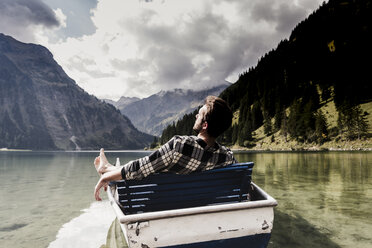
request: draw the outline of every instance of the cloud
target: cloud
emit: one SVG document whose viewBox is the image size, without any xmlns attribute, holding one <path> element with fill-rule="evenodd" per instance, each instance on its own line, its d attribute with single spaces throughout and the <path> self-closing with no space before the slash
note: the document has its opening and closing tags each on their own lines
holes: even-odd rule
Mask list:
<svg viewBox="0 0 372 248">
<path fill-rule="evenodd" d="M 98 0 L 97 4 L 91 11 L 91 20 L 95 28 L 94 32 L 78 37 L 72 37 L 58 41 L 41 40 L 52 52 L 57 60 L 71 77 L 88 92 L 98 97 L 116 99 L 123 95 L 128 96 L 146 97 L 159 91 L 175 88 L 200 89 L 215 86 L 227 80 L 234 82 L 239 74 L 248 68 L 255 65 L 261 56 L 276 46 L 280 40 L 288 37 L 296 24 L 318 7 L 320 0 L 201 0 L 160 0 L 146 1 Z M 66 22 L 61 15 L 56 12 L 61 24 Z"/>
<path fill-rule="evenodd" d="M 65 27 L 67 26 L 66 21 L 67 17 L 66 17 L 63 12 L 60 8 L 56 8 L 58 9 L 54 10 L 55 16 L 58 21 L 59 25 L 59 27 L 67 28 Z"/>
<path fill-rule="evenodd" d="M 36 41 L 35 31 L 36 32 L 44 28 L 47 29 L 51 29 L 56 28 L 60 26 L 60 21 L 63 15 L 61 11 L 57 11 L 58 17 L 54 11 L 50 7 L 40 0 L 0 0 L 0 32 L 10 35 L 14 37 L 23 41 L 27 41 L 31 42 Z"/>
<path fill-rule="evenodd" d="M 267 0 L 259 2 L 253 6 L 252 11 L 252 16 L 254 20 L 267 22 L 275 26 L 276 30 L 281 33 L 285 33 L 290 32 L 295 24 L 299 22 L 303 18 L 307 16 L 305 15 L 309 12 L 307 8 L 301 5 L 297 5 L 293 3 L 285 1 L 279 1 Z"/>
</svg>

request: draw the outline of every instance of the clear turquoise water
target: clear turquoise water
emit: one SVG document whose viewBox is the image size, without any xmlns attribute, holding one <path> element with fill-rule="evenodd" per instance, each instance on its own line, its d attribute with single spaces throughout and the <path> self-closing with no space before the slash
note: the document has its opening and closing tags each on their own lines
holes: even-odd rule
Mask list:
<svg viewBox="0 0 372 248">
<path fill-rule="evenodd" d="M 279 201 L 275 211 L 274 227 L 269 247 L 372 247 L 372 214 L 370 210 L 372 205 L 372 152 L 316 152 L 312 153 L 235 153 L 239 161 L 255 161 L 253 181 Z M 98 178 L 92 162 L 98 152 L 0 152 L 0 247 L 68 247 L 100 247 L 104 242 L 109 226 L 114 218 L 108 202 L 94 203 L 93 190 Z M 113 162 L 117 156 L 124 163 L 149 153 L 141 151 L 139 152 L 108 152 L 109 160 Z"/>
</svg>

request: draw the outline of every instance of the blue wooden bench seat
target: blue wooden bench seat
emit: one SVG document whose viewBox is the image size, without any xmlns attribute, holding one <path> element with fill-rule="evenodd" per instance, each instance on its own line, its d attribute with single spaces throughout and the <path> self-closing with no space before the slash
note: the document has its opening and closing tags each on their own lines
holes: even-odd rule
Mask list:
<svg viewBox="0 0 372 248">
<path fill-rule="evenodd" d="M 179 175 L 167 173 L 163 173 L 152 175 L 142 180 L 124 180 L 116 182 L 118 195 L 119 204 L 126 215 L 140 213 L 203 206 L 226 203 L 233 203 L 247 200 L 247 196 L 249 192 L 250 188 L 252 170 L 254 162 L 233 164 L 226 167 L 201 172 L 197 172 L 186 175 Z"/>
</svg>

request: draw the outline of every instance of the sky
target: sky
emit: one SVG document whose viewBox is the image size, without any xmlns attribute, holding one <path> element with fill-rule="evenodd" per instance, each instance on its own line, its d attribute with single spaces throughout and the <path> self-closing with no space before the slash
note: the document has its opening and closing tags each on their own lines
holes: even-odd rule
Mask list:
<svg viewBox="0 0 372 248">
<path fill-rule="evenodd" d="M 228 82 L 235 83 L 239 74 L 256 65 L 260 57 L 276 47 L 280 40 L 288 38 L 294 27 L 316 9 L 324 1 L 320 0 L 62 0 L 0 0 L 0 32 L 13 37 L 23 42 L 41 44 L 51 51 L 55 59 L 72 79 L 87 92 L 101 98 L 117 100 L 122 96 L 144 98 L 163 90 L 170 90 L 176 88 L 199 90 L 213 87 Z"/>
</svg>

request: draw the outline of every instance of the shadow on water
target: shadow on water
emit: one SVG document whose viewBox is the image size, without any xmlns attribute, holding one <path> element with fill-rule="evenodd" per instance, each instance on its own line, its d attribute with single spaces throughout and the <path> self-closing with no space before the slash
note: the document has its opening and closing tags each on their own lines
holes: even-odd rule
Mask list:
<svg viewBox="0 0 372 248">
<path fill-rule="evenodd" d="M 23 227 L 29 225 L 25 223 L 18 223 L 20 224 L 15 224 L 3 227 L 0 227 L 0 232 L 8 232 L 19 229 Z"/>
<path fill-rule="evenodd" d="M 274 227 L 272 231 L 272 235 L 269 243 L 268 248 L 280 248 L 316 247 L 339 248 L 340 246 L 335 243 L 328 237 L 327 232 L 330 233 L 330 231 L 326 229 L 322 230 L 322 232 L 317 228 L 306 220 L 300 216 L 291 216 L 286 213 L 279 211 L 275 210 Z"/>
</svg>

